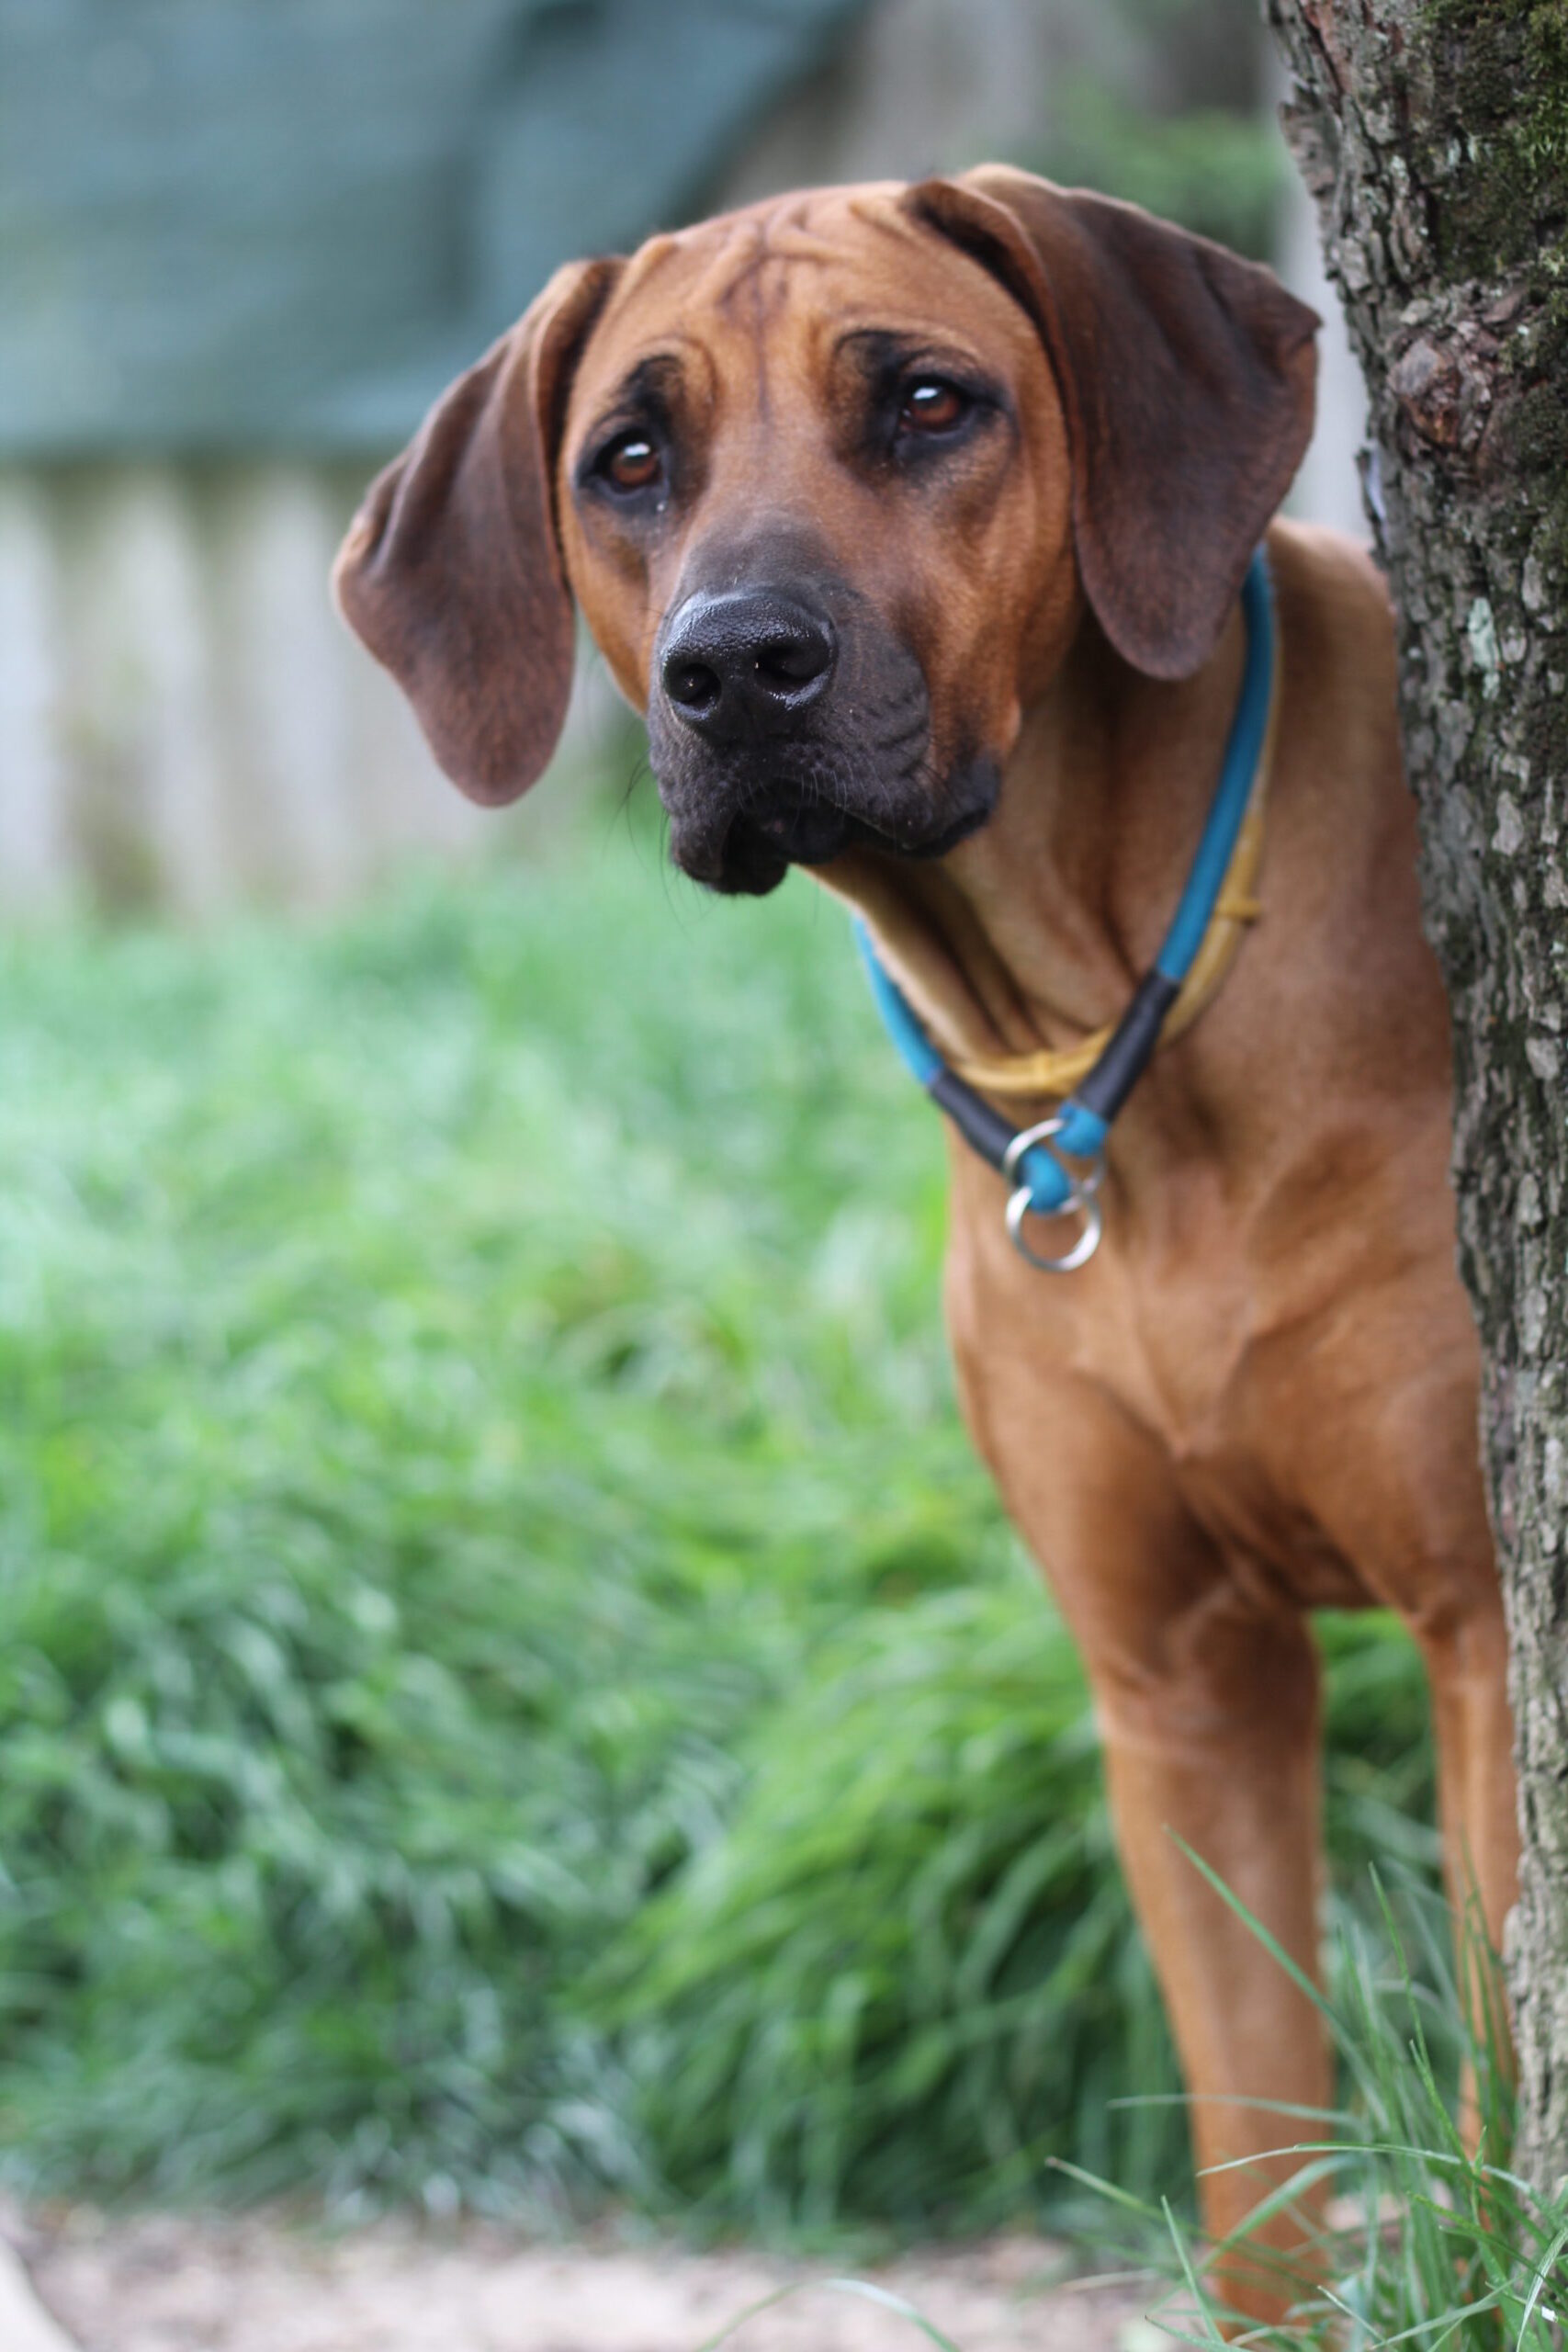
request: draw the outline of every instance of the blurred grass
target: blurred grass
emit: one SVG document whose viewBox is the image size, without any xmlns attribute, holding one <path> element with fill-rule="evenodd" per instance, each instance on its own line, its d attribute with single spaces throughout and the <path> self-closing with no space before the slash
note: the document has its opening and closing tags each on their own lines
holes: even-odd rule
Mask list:
<svg viewBox="0 0 1568 2352">
<path fill-rule="evenodd" d="M 1039 2210 L 1053 2152 L 1157 2196 L 1181 2176 L 1179 2113 L 1107 2104 L 1173 2079 L 1148 1973 L 1111 1861 L 1079 1672 L 955 1425 L 937 1322 L 942 1152 L 935 1121 L 874 1032 L 840 914 L 803 880 L 760 906 L 705 903 L 663 876 L 652 840 L 604 821 L 570 865 L 418 887 L 331 929 L 254 922 L 207 938 L 67 931 L 0 943 L 0 2146 L 22 2185 L 190 2199 L 310 2189 L 348 2212 L 375 2200 L 576 2211 L 604 2195 L 751 2228 L 958 2226 Z M 1432 1864 L 1424 1705 L 1410 1654 L 1386 1629 L 1335 1625 L 1333 1814 L 1343 1872 L 1375 1850 Z"/>
</svg>

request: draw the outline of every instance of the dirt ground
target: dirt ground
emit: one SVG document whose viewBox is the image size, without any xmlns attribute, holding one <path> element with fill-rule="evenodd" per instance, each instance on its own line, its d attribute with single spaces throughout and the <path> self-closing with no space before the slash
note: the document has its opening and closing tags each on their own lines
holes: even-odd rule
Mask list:
<svg viewBox="0 0 1568 2352">
<path fill-rule="evenodd" d="M 433 2233 L 389 2222 L 332 2236 L 270 2221 L 114 2220 L 80 2211 L 6 2220 L 39 2302 L 84 2352 L 696 2352 L 728 2324 L 782 2286 L 799 2291 L 742 2323 L 732 2340 L 738 2352 L 915 2352 L 931 2337 L 887 2306 L 827 2287 L 829 2265 L 790 2264 L 747 2252 L 695 2253 L 671 2245 L 614 2241 L 541 2246 L 479 2226 Z M 1066 2257 L 1042 2242 L 1009 2236 L 954 2250 L 922 2251 L 855 2274 L 916 2308 L 963 2352 L 1156 2352 L 1170 2341 L 1143 2316 L 1153 2288 L 1066 2284 Z"/>
</svg>

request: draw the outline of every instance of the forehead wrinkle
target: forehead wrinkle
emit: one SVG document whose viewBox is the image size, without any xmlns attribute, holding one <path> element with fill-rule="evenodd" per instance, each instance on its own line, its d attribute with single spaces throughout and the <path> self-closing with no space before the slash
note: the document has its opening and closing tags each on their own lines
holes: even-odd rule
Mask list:
<svg viewBox="0 0 1568 2352">
<path fill-rule="evenodd" d="M 804 197 L 771 211 L 741 217 L 695 291 L 710 302 L 716 315 L 747 329 L 751 345 L 758 413 L 765 421 L 771 413 L 774 353 L 769 330 L 796 300 L 800 271 L 818 275 L 812 300 L 797 302 L 803 316 L 821 310 L 826 273 L 841 269 L 846 258 L 841 234 L 821 233 L 812 225 L 813 201 Z"/>
<path fill-rule="evenodd" d="M 680 256 L 681 242 L 675 234 L 664 234 L 649 240 L 634 253 L 625 266 L 612 299 L 612 308 L 620 309 L 627 298 L 642 288 Z"/>
<path fill-rule="evenodd" d="M 692 287 L 690 299 L 723 314 L 733 311 L 740 292 L 750 282 L 767 253 L 767 240 L 761 223 L 743 218 L 721 243 Z"/>
<path fill-rule="evenodd" d="M 733 309 L 749 287 L 761 300 L 761 277 L 772 266 L 779 267 L 781 282 L 772 294 L 775 303 L 784 292 L 783 281 L 795 265 L 827 266 L 843 261 L 842 243 L 816 232 L 808 224 L 809 202 L 804 200 L 771 212 L 752 212 L 735 216 L 728 232 L 693 289 L 695 299 L 705 300 L 721 311 Z"/>
</svg>

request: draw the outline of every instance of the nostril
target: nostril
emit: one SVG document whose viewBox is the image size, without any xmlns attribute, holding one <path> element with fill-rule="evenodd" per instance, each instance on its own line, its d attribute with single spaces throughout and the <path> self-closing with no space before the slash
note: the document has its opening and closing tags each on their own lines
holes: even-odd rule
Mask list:
<svg viewBox="0 0 1568 2352">
<path fill-rule="evenodd" d="M 757 647 L 753 662 L 757 676 L 766 685 L 786 689 L 807 685 L 826 672 L 830 657 L 830 646 L 825 638 L 779 637 Z"/>
<path fill-rule="evenodd" d="M 694 661 L 677 662 L 670 665 L 665 673 L 666 692 L 678 707 L 694 716 L 701 716 L 712 710 L 719 700 L 722 689 L 718 673 L 707 664 Z"/>
</svg>

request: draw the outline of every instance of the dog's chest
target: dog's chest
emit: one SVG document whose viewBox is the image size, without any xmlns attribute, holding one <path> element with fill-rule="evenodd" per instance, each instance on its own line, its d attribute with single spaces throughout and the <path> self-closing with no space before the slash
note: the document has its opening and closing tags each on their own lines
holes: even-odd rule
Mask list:
<svg viewBox="0 0 1568 2352">
<path fill-rule="evenodd" d="M 1043 1544 L 1032 1520 L 1059 1530 L 1073 1516 L 1081 1491 L 1108 1527 L 1177 1514 L 1196 1522 L 1224 1553 L 1236 1579 L 1303 1607 L 1359 1606 L 1370 1597 L 1323 1504 L 1334 1479 L 1316 1473 L 1365 1442 L 1345 1374 L 1352 1355 L 1334 1333 L 1288 1314 L 1260 1318 L 1255 1278 L 1219 1213 L 1184 1217 L 1179 1246 L 1102 1250 L 1086 1279 L 1034 1275 L 980 1223 L 957 1222 L 948 1290 L 949 1320 L 964 1407 L 976 1436 L 1025 1532 Z"/>
<path fill-rule="evenodd" d="M 1368 1599 L 1359 1573 L 1332 1533 L 1312 1464 L 1325 1440 L 1342 1454 L 1362 1442 L 1354 1417 L 1344 1410 L 1342 1373 L 1318 1335 L 1287 1321 L 1258 1326 L 1254 1295 L 1235 1257 L 1217 1249 L 1126 1284 L 1118 1313 L 1100 1317 L 1075 1352 L 1102 1395 L 1160 1459 L 1185 1510 L 1225 1554 L 1238 1579 L 1304 1607 L 1354 1607 Z"/>
</svg>

